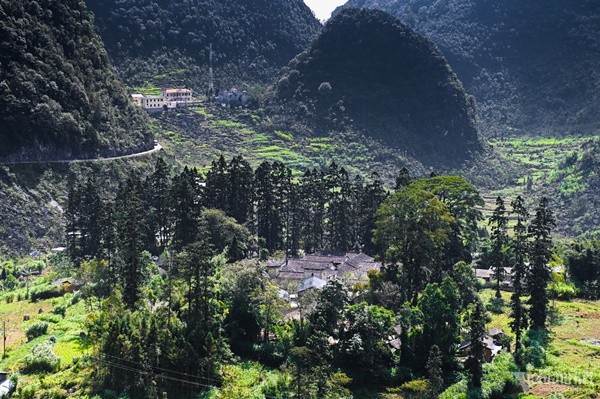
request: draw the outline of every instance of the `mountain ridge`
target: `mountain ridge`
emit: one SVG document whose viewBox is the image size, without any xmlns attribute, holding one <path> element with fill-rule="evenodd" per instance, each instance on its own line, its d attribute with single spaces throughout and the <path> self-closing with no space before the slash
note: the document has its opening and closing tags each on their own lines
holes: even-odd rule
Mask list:
<svg viewBox="0 0 600 399">
<path fill-rule="evenodd" d="M 374 8 L 391 13 L 433 41 L 442 51 L 470 94 L 476 96 L 481 129 L 490 136 L 509 132 L 523 134 L 595 134 L 600 127 L 598 108 L 600 79 L 595 67 L 600 61 L 600 41 L 597 33 L 600 29 L 600 4 L 594 1 L 580 0 L 565 2 L 556 0 L 519 2 L 504 0 L 494 2 L 469 0 L 393 0 L 351 0 L 333 14 L 347 7 Z"/>
<path fill-rule="evenodd" d="M 75 0 L 56 2 L 45 0 L 15 3 L 7 0 L 1 0 L 0 5 L 0 83 L 0 108 L 4 109 L 0 117 L 0 158 L 10 157 L 20 159 L 62 159 L 74 157 L 93 157 L 99 154 L 124 153 L 152 147 L 152 136 L 147 126 L 147 119 L 132 103 L 111 66 L 101 41 L 95 32 L 89 15 L 83 2 Z"/>
<path fill-rule="evenodd" d="M 283 69 L 277 82 L 272 89 L 275 106 L 285 109 L 317 130 L 356 129 L 400 149 L 411 152 L 420 157 L 435 159 L 437 163 L 454 164 L 470 157 L 470 152 L 478 152 L 482 146 L 475 125 L 474 105 L 442 55 L 432 43 L 392 16 L 381 11 L 349 9 L 339 13 L 328 21 L 321 33 L 307 50 L 297 56 Z"/>
</svg>

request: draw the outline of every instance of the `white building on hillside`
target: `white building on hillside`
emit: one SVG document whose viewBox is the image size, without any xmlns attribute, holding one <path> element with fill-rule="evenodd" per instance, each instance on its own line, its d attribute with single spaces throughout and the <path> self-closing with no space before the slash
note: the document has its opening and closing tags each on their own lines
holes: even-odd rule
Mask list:
<svg viewBox="0 0 600 399">
<path fill-rule="evenodd" d="M 178 105 L 182 104 L 186 104 L 192 101 L 192 89 L 167 89 L 162 92 L 165 102 L 174 102 L 178 104 Z"/>
</svg>

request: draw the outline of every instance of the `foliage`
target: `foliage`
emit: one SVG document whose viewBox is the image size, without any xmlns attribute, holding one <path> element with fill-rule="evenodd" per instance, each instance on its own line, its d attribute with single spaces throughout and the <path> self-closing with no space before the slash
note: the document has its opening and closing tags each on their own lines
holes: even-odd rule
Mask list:
<svg viewBox="0 0 600 399">
<path fill-rule="evenodd" d="M 445 373 L 444 378 L 450 379 L 452 373 L 457 367 L 455 356 L 460 339 L 460 314 L 456 311 L 460 305 L 456 284 L 451 277 L 445 277 L 441 283 L 428 283 L 419 299 L 418 306 L 422 314 L 422 333 L 418 337 L 417 350 L 415 355 L 417 363 L 415 367 L 423 370 L 431 346 L 437 345 L 441 354 L 443 369 Z"/>
<path fill-rule="evenodd" d="M 483 399 L 492 399 L 502 397 L 502 395 L 508 388 L 516 386 L 517 382 L 515 375 L 516 368 L 509 353 L 503 353 L 496 357 L 493 363 L 488 363 L 483 366 L 484 372 L 480 396 Z M 451 386 L 440 395 L 440 399 L 466 399 L 469 397 L 468 392 L 468 383 L 466 378 Z"/>
<path fill-rule="evenodd" d="M 600 298 L 600 241 L 594 241 L 586 242 L 575 242 L 569 250 L 566 261 L 570 277 L 577 287 L 582 295 L 587 298 L 594 299 Z"/>
<path fill-rule="evenodd" d="M 53 346 L 54 344 L 52 340 L 48 340 L 34 346 L 29 354 L 24 359 L 24 363 L 22 371 L 24 373 L 49 373 L 57 371 L 60 366 L 60 358 L 57 357 L 53 350 Z"/>
<path fill-rule="evenodd" d="M 375 234 L 375 240 L 382 248 L 382 259 L 389 268 L 390 280 L 395 283 L 401 282 L 405 300 L 416 302 L 417 296 L 430 279 L 440 276 L 439 264 L 446 244 L 455 221 L 445 204 L 441 201 L 434 194 L 412 186 L 408 186 L 393 194 L 385 200 L 377 212 L 377 218 Z"/>
<path fill-rule="evenodd" d="M 48 323 L 44 321 L 40 322 L 35 323 L 28 327 L 25 333 L 28 340 L 30 341 L 34 339 L 43 335 L 47 334 L 48 328 Z"/>
<path fill-rule="evenodd" d="M 565 2 L 537 0 L 524 4 L 508 0 L 482 3 L 464 0 L 422 1 L 371 0 L 350 0 L 346 6 L 375 8 L 391 13 L 431 40 L 441 49 L 468 92 L 476 96 L 481 125 L 486 134 L 544 134 L 550 131 L 561 133 L 597 133 L 598 117 L 591 105 L 598 102 L 598 93 L 593 89 L 598 81 L 595 73 L 598 60 L 594 51 L 598 44 L 598 37 L 590 33 L 599 31 L 598 8 L 586 2 L 572 2 L 565 8 Z M 581 88 L 572 92 L 567 88 Z M 591 59 L 587 54 L 595 54 Z"/>
<path fill-rule="evenodd" d="M 433 45 L 389 14 L 371 10 L 348 9 L 339 13 L 329 20 L 321 33 L 308 49 L 294 58 L 282 72 L 274 89 L 277 107 L 281 103 L 292 117 L 316 130 L 340 130 L 349 125 L 368 135 L 417 154 L 420 158 L 440 162 L 442 153 L 445 164 L 458 164 L 480 148 L 474 121 L 474 103 L 468 98 L 456 77 L 449 69 L 443 56 Z M 324 82 L 328 83 L 330 90 L 324 90 Z M 346 42 L 351 47 L 339 45 Z"/>
<path fill-rule="evenodd" d="M 4 36 L 0 53 L 0 63 L 4 66 L 0 71 L 0 107 L 4 110 L 0 119 L 0 158 L 14 155 L 15 159 L 62 159 L 77 156 L 91 157 L 97 154 L 121 154 L 151 147 L 151 134 L 145 125 L 147 120 L 133 105 L 111 67 L 103 45 L 94 31 L 92 21 L 83 2 L 72 0 L 58 3 L 46 0 L 18 4 L 7 0 L 0 3 L 1 28 Z"/>
<path fill-rule="evenodd" d="M 144 84 L 144 78 L 156 81 L 192 80 L 198 86 L 206 87 L 204 75 L 209 60 L 209 45 L 212 45 L 216 76 L 222 84 L 235 85 L 240 84 L 239 78 L 256 82 L 266 79 L 308 44 L 321 26 L 308 7 L 298 0 L 290 0 L 274 4 L 251 1 L 190 1 L 160 2 L 149 4 L 136 0 L 119 1 L 113 0 L 87 1 L 94 14 L 97 26 L 110 54 L 127 79 L 137 84 Z"/>
<path fill-rule="evenodd" d="M 554 282 L 549 283 L 548 289 L 549 299 L 556 299 L 565 300 L 567 301 L 572 299 L 576 296 L 578 291 L 576 287 L 573 283 L 569 282 L 556 282 L 552 281 Z"/>
</svg>

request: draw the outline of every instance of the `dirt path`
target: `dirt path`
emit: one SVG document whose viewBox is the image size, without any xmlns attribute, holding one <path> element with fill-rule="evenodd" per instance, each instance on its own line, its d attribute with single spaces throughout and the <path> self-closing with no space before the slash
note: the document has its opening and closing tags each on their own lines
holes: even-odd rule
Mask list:
<svg viewBox="0 0 600 399">
<path fill-rule="evenodd" d="M 106 157 L 85 159 L 63 160 L 41 161 L 14 161 L 0 162 L 0 165 L 6 165 L 29 164 L 51 164 L 74 163 L 103 162 L 133 158 L 149 155 L 157 152 L 163 149 L 162 145 L 156 141 L 154 148 L 150 150 L 145 151 L 136 153 L 112 157 Z"/>
</svg>

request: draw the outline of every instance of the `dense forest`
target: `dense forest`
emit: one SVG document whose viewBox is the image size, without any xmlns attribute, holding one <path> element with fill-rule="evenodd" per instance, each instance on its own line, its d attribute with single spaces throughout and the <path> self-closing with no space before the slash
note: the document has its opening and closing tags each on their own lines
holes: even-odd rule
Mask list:
<svg viewBox="0 0 600 399">
<path fill-rule="evenodd" d="M 578 0 L 566 2 L 558 0 L 510 1 L 445 0 L 441 1 L 425 0 L 412 1 L 404 0 L 350 0 L 346 6 L 376 8 L 393 14 L 433 41 L 441 49 L 468 92 L 476 97 L 482 129 L 489 134 L 501 134 L 507 130 L 519 134 L 570 134 L 575 133 L 594 134 L 600 125 L 597 108 L 600 79 L 597 68 L 600 57 L 598 32 L 600 28 L 600 5 L 594 0 Z"/>
<path fill-rule="evenodd" d="M 277 99 L 275 107 L 282 107 L 299 119 L 308 121 L 315 130 L 340 130 L 351 127 L 433 163 L 458 164 L 481 148 L 475 125 L 475 112 L 473 100 L 466 95 L 460 83 L 441 54 L 432 43 L 390 15 L 374 10 L 346 10 L 330 20 L 310 48 L 293 59 L 283 71 L 275 87 Z"/>
<path fill-rule="evenodd" d="M 519 196 L 507 211 L 500 197 L 491 222 L 492 230 L 486 264 L 496 273 L 508 265 L 519 271 L 511 276 L 515 289 L 511 305 L 516 337 L 514 362 L 509 355 L 500 356 L 491 369 L 484 365 L 483 345 L 474 345 L 464 363 L 458 361 L 456 350 L 462 338 L 478 342 L 484 338 L 487 309 L 478 293 L 478 286 L 469 263 L 479 240 L 480 194 L 460 176 L 437 176 L 413 181 L 407 169 L 399 170 L 395 192 L 386 192 L 378 182 L 353 181 L 333 163 L 325 172 L 310 171 L 293 183 L 285 165 L 265 162 L 254 170 L 240 157 L 227 162 L 221 158 L 205 176 L 187 168 L 175 175 L 161 158 L 147 179 L 133 176 L 122 182 L 114 197 L 102 198 L 91 175 L 70 189 L 66 221 L 69 256 L 84 283 L 83 298 L 103 300 L 87 320 L 87 327 L 94 344 L 97 378 L 90 386 L 105 397 L 112 389 L 133 398 L 186 397 L 225 384 L 220 369 L 240 356 L 283 369 L 288 375 L 259 388 L 264 397 L 325 398 L 351 398 L 353 386 L 397 386 L 412 380 L 412 384 L 391 392 L 417 391 L 426 397 L 452 398 L 463 389 L 487 397 L 518 388 L 511 371 L 543 359 L 538 348 L 545 343 L 551 274 L 546 267 L 551 255 L 554 218 L 545 198 L 530 217 Z M 379 255 L 383 263 L 381 270 L 369 272 L 368 280 L 350 287 L 338 279 L 329 279 L 324 289 L 300 297 L 301 319 L 284 320 L 281 316 L 288 305 L 260 260 L 281 249 L 290 257 L 304 251 L 343 251 L 353 249 Z M 509 215 L 517 220 L 510 238 L 507 221 Z M 162 265 L 152 261 L 151 253 L 162 255 Z M 217 397 L 232 398 L 236 395 L 225 390 Z M 61 295 L 55 288 L 39 295 Z M 177 378 L 180 384 L 160 384 Z M 395 336 L 400 346 L 389 344 Z"/>
<path fill-rule="evenodd" d="M 153 139 L 147 127 L 147 120 L 132 104 L 122 85 L 117 79 L 100 39 L 95 33 L 92 21 L 83 2 L 75 0 L 60 2 L 42 0 L 24 2 L 0 1 L 0 98 L 0 158 L 12 154 L 18 159 L 42 159 L 78 157 L 91 157 L 99 154 L 116 154 L 151 148 Z"/>
<path fill-rule="evenodd" d="M 307 46 L 321 26 L 310 10 L 301 0 L 269 1 L 265 0 L 221 1 L 211 0 L 171 1 L 161 0 L 157 1 L 133 0 L 122 1 L 108 0 L 96 0 L 86 2 L 94 13 L 97 26 L 111 56 L 127 82 L 143 84 L 145 79 L 154 80 L 160 74 L 168 74 L 160 79 L 182 83 L 203 82 L 203 88 L 207 87 L 207 73 L 210 44 L 214 48 L 215 72 L 219 84 L 240 84 L 244 82 L 267 82 L 276 71 Z"/>
</svg>

